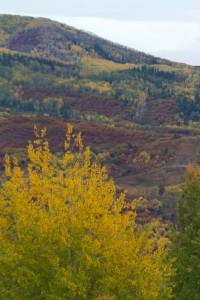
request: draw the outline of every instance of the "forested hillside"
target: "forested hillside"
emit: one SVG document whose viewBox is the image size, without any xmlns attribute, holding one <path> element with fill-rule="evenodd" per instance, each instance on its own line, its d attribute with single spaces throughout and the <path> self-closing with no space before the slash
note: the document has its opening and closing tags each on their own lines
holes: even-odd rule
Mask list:
<svg viewBox="0 0 200 300">
<path fill-rule="evenodd" d="M 186 164 L 193 161 L 199 162 L 200 144 L 199 134 L 200 106 L 199 69 L 154 57 L 141 52 L 118 45 L 93 35 L 47 19 L 6 15 L 0 15 L 0 133 L 2 138 L 0 144 L 1 166 L 2 170 L 5 152 L 15 153 L 22 164 L 26 163 L 25 149 L 27 140 L 32 136 L 32 129 L 34 124 L 39 124 L 46 127 L 50 133 L 50 140 L 56 153 L 63 150 L 57 139 L 64 136 L 67 121 L 73 122 L 75 130 L 82 130 L 86 144 L 90 145 L 94 156 L 102 163 L 107 165 L 110 175 L 114 177 L 119 189 L 127 189 L 131 198 L 140 195 L 145 196 L 141 216 L 141 220 L 160 214 L 166 219 L 173 218 L 174 195 L 179 189 L 179 185 L 183 181 Z M 146 203 L 146 198 L 152 201 Z"/>
<path fill-rule="evenodd" d="M 160 59 L 132 49 L 115 44 L 109 41 L 96 36 L 94 34 L 88 33 L 60 23 L 43 18 L 38 18 L 4 15 L 0 15 L 0 21 L 1 35 L 0 46 L 11 48 L 10 49 L 42 56 L 46 58 L 54 58 L 63 61 L 77 62 L 81 60 L 82 56 L 86 54 L 92 57 L 97 57 L 116 62 L 117 63 L 140 63 L 155 64 L 163 62 L 167 64 L 171 64 L 169 61 Z"/>
<path fill-rule="evenodd" d="M 5 15 L 0 15 L 0 244 L 0 300 L 52 299 L 87 300 L 170 300 L 198 300 L 200 295 L 199 274 L 199 232 L 200 154 L 200 69 L 155 57 L 111 42 L 94 35 L 48 19 Z"/>
</svg>

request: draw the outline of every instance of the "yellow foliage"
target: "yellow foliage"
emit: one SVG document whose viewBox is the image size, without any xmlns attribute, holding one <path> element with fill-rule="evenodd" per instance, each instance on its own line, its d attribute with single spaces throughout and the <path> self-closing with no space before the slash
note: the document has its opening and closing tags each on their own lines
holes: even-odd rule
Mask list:
<svg viewBox="0 0 200 300">
<path fill-rule="evenodd" d="M 36 141 L 29 143 L 28 150 L 29 163 L 26 170 L 22 170 L 15 158 L 12 165 L 8 155 L 5 162 L 7 179 L 0 191 L 0 262 L 1 268 L 0 279 L 0 299 L 7 300 L 48 299 L 136 299 L 141 300 L 168 299 L 170 292 L 168 277 L 170 269 L 170 264 L 163 261 L 165 254 L 165 244 L 162 240 L 158 241 L 151 237 L 151 231 L 138 229 L 135 219 L 136 215 L 134 205 L 126 203 L 124 194 L 116 197 L 116 190 L 113 180 L 109 179 L 105 167 L 100 167 L 96 162 L 91 164 L 91 154 L 89 148 L 84 149 L 81 134 L 74 134 L 71 126 L 69 125 L 64 146 L 66 151 L 61 158 L 53 155 L 45 138 L 46 130 L 39 131 L 35 128 Z"/>
<path fill-rule="evenodd" d="M 177 185 L 170 185 L 165 187 L 166 193 L 182 193 L 183 192 L 183 188 L 181 184 Z"/>
<path fill-rule="evenodd" d="M 90 87 L 92 89 L 93 89 L 97 90 L 100 94 L 103 93 L 108 93 L 106 94 L 111 95 L 111 87 L 109 83 L 110 82 L 106 82 L 96 81 L 94 82 L 92 81 L 88 82 L 84 85 Z"/>
<path fill-rule="evenodd" d="M 145 150 L 141 152 L 133 161 L 134 163 L 137 162 L 143 162 L 147 164 L 151 159 L 151 155 Z"/>
<path fill-rule="evenodd" d="M 86 74 L 97 74 L 100 72 L 116 71 L 120 70 L 124 70 L 137 67 L 139 66 L 137 65 L 127 63 L 123 64 L 117 63 L 99 58 L 95 57 L 91 57 L 84 55 L 82 58 L 82 68 L 81 73 Z"/>
<path fill-rule="evenodd" d="M 78 45 L 71 45 L 71 50 L 74 51 L 78 52 L 83 53 L 86 51 Z"/>
<path fill-rule="evenodd" d="M 0 47 L 0 53 L 10 53 L 11 51 L 9 49 Z M 1 34 L 1 33 L 0 32 L 0 34 Z"/>
</svg>

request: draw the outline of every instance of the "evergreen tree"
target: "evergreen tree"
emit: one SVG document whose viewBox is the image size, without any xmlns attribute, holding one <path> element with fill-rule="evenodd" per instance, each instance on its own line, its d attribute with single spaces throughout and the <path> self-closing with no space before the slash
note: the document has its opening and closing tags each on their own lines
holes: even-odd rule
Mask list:
<svg viewBox="0 0 200 300">
<path fill-rule="evenodd" d="M 178 204 L 178 217 L 180 229 L 173 240 L 173 254 L 175 258 L 175 264 L 174 264 L 176 271 L 173 279 L 175 284 L 173 294 L 175 300 L 196 300 L 200 299 L 200 168 L 190 166 L 187 172 L 186 181 L 183 192 L 182 196 Z"/>
</svg>

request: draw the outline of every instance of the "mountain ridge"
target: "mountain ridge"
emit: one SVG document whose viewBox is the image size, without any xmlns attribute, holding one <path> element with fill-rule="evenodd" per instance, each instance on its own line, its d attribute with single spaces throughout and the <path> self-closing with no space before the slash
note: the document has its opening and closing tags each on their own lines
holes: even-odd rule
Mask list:
<svg viewBox="0 0 200 300">
<path fill-rule="evenodd" d="M 88 56 L 93 56 L 113 61 L 117 63 L 135 63 L 158 64 L 162 63 L 170 65 L 176 64 L 166 59 L 162 59 L 146 53 L 115 43 L 91 33 L 81 30 L 75 28 L 66 24 L 51 20 L 47 18 L 38 18 L 22 16 L 15 16 L 2 14 L 0 17 L 0 27 L 3 33 L 5 41 L 1 41 L 1 46 L 7 46 L 12 50 L 16 50 L 20 52 L 25 52 L 30 53 L 33 51 L 37 51 L 44 57 L 49 58 L 49 52 L 45 52 L 45 46 L 51 47 L 51 51 L 55 51 L 55 56 L 61 60 L 69 59 L 69 54 L 72 46 L 76 46 L 80 47 L 76 52 L 76 58 L 73 59 L 77 61 L 81 59 L 81 52 L 86 52 Z M 54 47 L 50 42 L 49 40 L 54 40 Z M 116 51 L 118 55 L 113 55 Z M 60 47 L 60 51 L 56 48 Z M 66 49 L 69 53 L 65 53 Z M 10 25 L 5 25 L 5 23 Z"/>
</svg>

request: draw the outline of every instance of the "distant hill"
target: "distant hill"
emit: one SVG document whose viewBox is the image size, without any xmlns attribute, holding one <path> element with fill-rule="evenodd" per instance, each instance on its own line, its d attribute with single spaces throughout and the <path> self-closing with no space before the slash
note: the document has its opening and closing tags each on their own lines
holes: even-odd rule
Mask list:
<svg viewBox="0 0 200 300">
<path fill-rule="evenodd" d="M 158 58 L 111 42 L 94 35 L 48 19 L 7 15 L 0 15 L 0 62 L 1 66 L 0 75 L 2 79 L 0 83 L 0 105 L 20 111 L 39 113 L 45 113 L 66 118 L 86 118 L 108 124 L 114 122 L 129 121 L 142 125 L 177 125 L 200 120 L 200 106 L 198 102 L 200 97 L 199 78 L 199 68 L 192 67 L 185 64 L 181 64 Z"/>
<path fill-rule="evenodd" d="M 87 55 L 91 57 L 98 57 L 118 63 L 128 63 L 157 64 L 162 63 L 170 65 L 172 64 L 170 61 L 158 58 L 114 43 L 99 37 L 93 34 L 78 30 L 73 27 L 47 19 L 6 15 L 0 15 L 0 25 L 1 31 L 0 46 L 9 48 L 9 49 L 32 54 L 38 54 L 46 58 L 55 58 L 61 61 L 71 61 L 69 62 L 79 61 L 83 55 Z"/>
<path fill-rule="evenodd" d="M 0 170 L 3 170 L 4 157 L 5 153 L 15 154 L 22 165 L 26 163 L 25 149 L 27 141 L 33 137 L 33 125 L 36 124 L 41 127 L 47 127 L 48 137 L 55 152 L 62 152 L 63 148 L 60 143 L 63 139 L 66 129 L 66 123 L 71 121 L 76 131 L 82 131 L 85 143 L 90 145 L 94 157 L 101 163 L 107 166 L 110 175 L 114 177 L 119 189 L 128 189 L 130 199 L 140 196 L 146 197 L 149 201 L 142 204 L 141 211 L 146 221 L 148 212 L 154 216 L 160 214 L 167 219 L 173 219 L 174 208 L 175 204 L 173 191 L 177 192 L 179 184 L 183 183 L 185 168 L 189 162 L 200 163 L 200 68 L 173 62 L 149 55 L 111 42 L 94 35 L 48 19 L 5 15 L 0 15 Z"/>
</svg>

